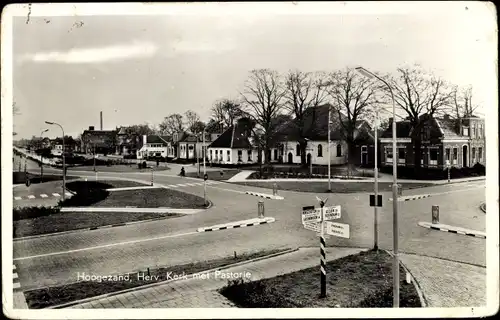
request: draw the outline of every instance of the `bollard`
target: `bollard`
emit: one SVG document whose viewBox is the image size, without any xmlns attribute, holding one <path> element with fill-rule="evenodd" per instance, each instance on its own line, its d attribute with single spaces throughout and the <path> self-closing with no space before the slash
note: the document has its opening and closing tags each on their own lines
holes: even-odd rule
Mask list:
<svg viewBox="0 0 500 320">
<path fill-rule="evenodd" d="M 277 194 L 277 184 L 275 183 L 273 183 L 273 195 L 276 196 Z"/>
<path fill-rule="evenodd" d="M 264 216 L 264 203 L 263 201 L 259 201 L 258 204 L 258 216 L 259 218 L 263 218 Z"/>
<path fill-rule="evenodd" d="M 432 224 L 439 224 L 439 206 L 433 205 L 432 208 Z"/>
</svg>

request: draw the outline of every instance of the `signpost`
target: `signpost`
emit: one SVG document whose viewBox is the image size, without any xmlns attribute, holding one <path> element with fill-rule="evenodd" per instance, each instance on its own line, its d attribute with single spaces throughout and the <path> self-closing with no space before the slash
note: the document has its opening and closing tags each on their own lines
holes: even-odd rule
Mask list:
<svg viewBox="0 0 500 320">
<path fill-rule="evenodd" d="M 307 206 L 302 208 L 302 222 L 305 229 L 319 233 L 320 239 L 320 281 L 321 286 L 320 293 L 320 298 L 326 298 L 326 262 L 325 239 L 325 234 L 347 238 L 349 238 L 349 225 L 345 224 L 331 222 L 330 220 L 339 219 L 341 216 L 341 205 L 326 207 L 324 205 L 328 199 L 322 200 L 317 198 L 320 203 L 320 208 L 316 208 L 313 206 Z"/>
</svg>

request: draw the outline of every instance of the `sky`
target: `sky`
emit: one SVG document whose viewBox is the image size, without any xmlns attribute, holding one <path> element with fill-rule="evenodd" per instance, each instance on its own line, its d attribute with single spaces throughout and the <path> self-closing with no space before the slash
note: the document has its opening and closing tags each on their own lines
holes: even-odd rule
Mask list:
<svg viewBox="0 0 500 320">
<path fill-rule="evenodd" d="M 184 4 L 177 12 L 169 6 L 142 5 L 141 10 L 131 11 L 122 6 L 104 9 L 58 11 L 39 8 L 33 4 L 30 15 L 26 6 L 12 14 L 12 99 L 21 112 L 13 118 L 17 138 L 29 138 L 47 128 L 49 137 L 60 135 L 59 129 L 45 124 L 45 120 L 61 123 L 67 134 L 76 136 L 91 125 L 99 130 L 99 112 L 103 111 L 103 130 L 113 129 L 118 126 L 148 123 L 157 125 L 166 115 L 194 110 L 206 121 L 210 115 L 210 108 L 217 99 L 238 98 L 251 69 L 269 68 L 284 73 L 291 69 L 306 71 L 331 71 L 360 65 L 377 72 L 394 73 L 399 66 L 417 63 L 452 83 L 463 86 L 472 85 L 475 102 L 481 105 L 480 112 L 485 113 L 490 108 L 497 108 L 496 83 L 496 22 L 494 8 L 486 3 L 450 2 L 435 5 L 431 2 L 414 4 L 366 3 L 353 5 L 343 3 L 285 4 L 273 6 L 264 4 L 228 4 L 203 10 L 201 4 Z"/>
</svg>

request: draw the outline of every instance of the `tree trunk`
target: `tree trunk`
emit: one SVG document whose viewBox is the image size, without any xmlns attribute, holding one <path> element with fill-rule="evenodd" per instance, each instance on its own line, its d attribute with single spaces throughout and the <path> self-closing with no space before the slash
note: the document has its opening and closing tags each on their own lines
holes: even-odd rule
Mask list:
<svg viewBox="0 0 500 320">
<path fill-rule="evenodd" d="M 421 170 L 422 148 L 421 149 L 422 143 L 420 137 L 415 137 L 413 138 L 412 139 L 412 145 L 414 148 L 414 171 L 417 178 L 420 174 Z M 397 154 L 393 157 L 395 158 L 397 162 Z"/>
<path fill-rule="evenodd" d="M 353 171 L 354 171 L 355 164 L 353 162 L 355 158 L 355 153 L 356 147 L 354 143 L 355 142 L 347 142 L 347 154 L 346 152 L 347 158 L 347 176 L 350 177 L 352 172 Z"/>
</svg>

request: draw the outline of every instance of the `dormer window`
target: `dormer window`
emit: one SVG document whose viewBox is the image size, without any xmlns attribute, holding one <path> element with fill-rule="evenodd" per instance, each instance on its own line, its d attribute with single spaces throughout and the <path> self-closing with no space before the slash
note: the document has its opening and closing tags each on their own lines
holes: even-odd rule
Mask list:
<svg viewBox="0 0 500 320">
<path fill-rule="evenodd" d="M 469 136 L 469 128 L 467 127 L 463 127 L 463 132 L 461 133 L 465 136 Z"/>
</svg>

